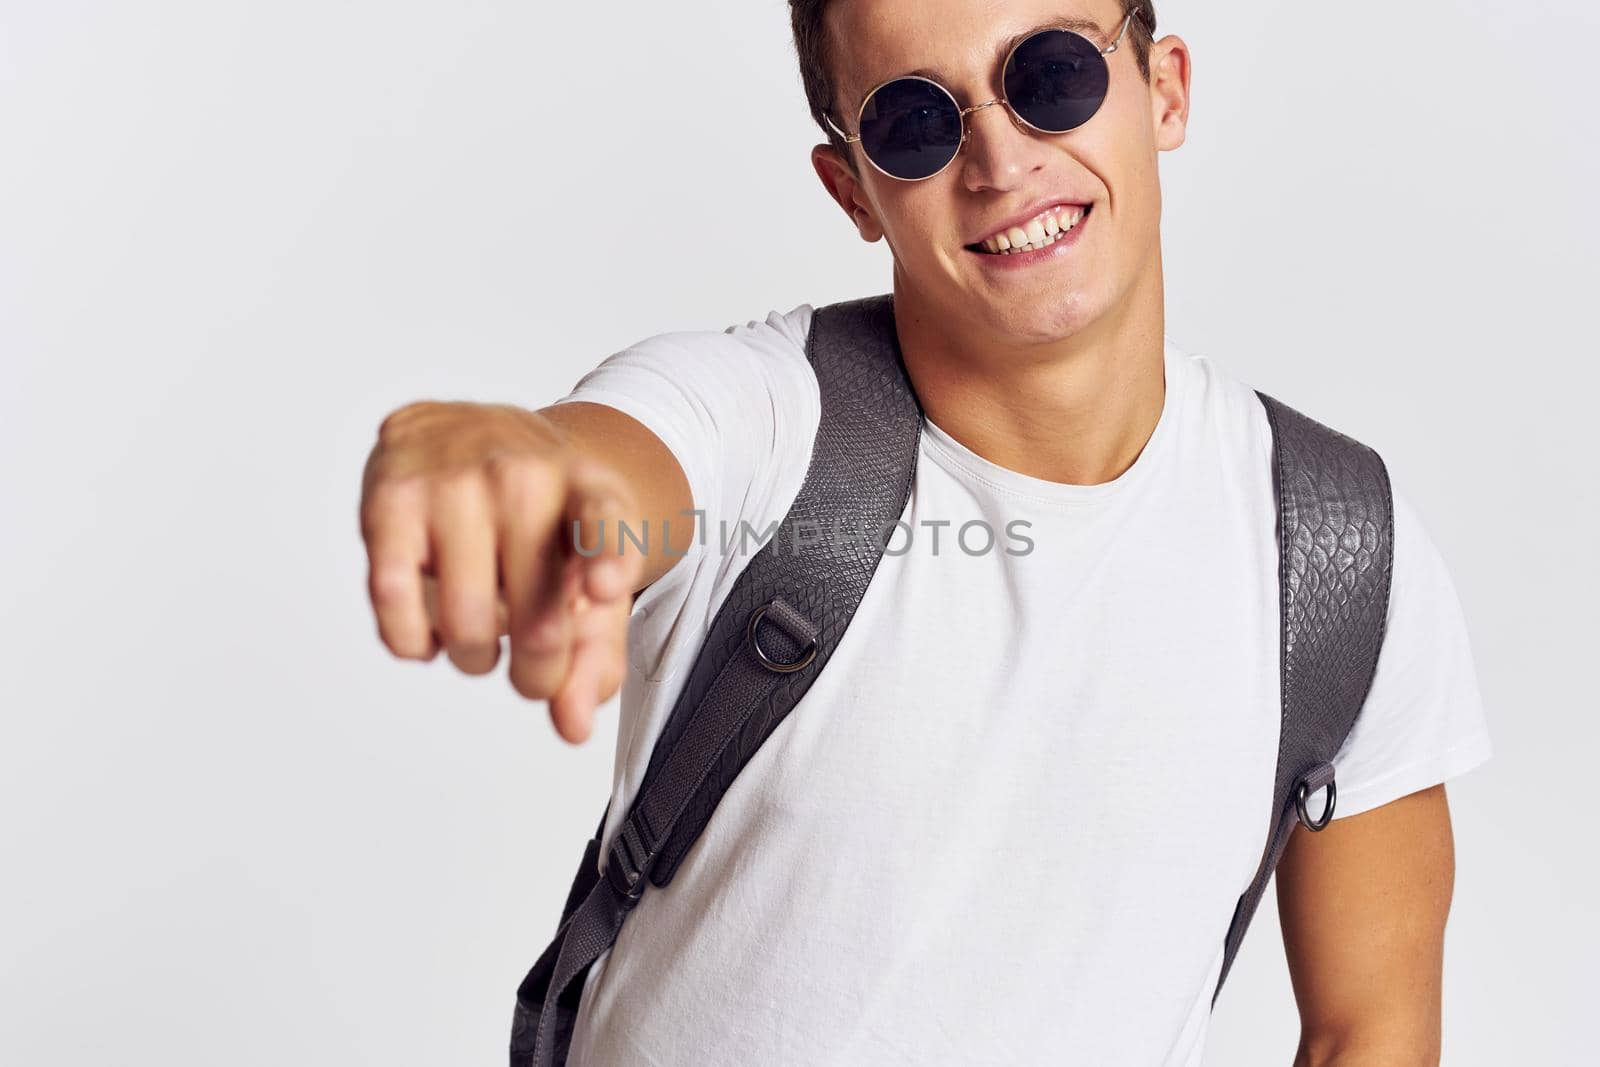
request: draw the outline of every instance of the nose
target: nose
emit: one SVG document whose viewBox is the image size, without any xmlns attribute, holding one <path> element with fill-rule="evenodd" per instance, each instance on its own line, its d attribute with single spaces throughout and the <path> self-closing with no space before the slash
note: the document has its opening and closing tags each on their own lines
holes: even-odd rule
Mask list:
<svg viewBox="0 0 1600 1067">
<path fill-rule="evenodd" d="M 1016 120 L 1007 104 L 997 99 L 966 109 L 966 139 L 963 145 L 962 180 L 969 191 L 978 192 L 983 190 L 1008 191 L 1020 185 L 1028 174 L 1042 168 L 1047 147 L 1042 140 Z"/>
</svg>

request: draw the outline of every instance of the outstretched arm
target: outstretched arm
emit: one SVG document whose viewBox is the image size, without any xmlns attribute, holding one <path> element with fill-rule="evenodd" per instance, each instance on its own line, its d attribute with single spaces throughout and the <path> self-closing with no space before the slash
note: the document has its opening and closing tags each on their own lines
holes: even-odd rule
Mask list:
<svg viewBox="0 0 1600 1067">
<path fill-rule="evenodd" d="M 594 709 L 618 690 L 624 674 L 625 639 L 632 594 L 663 574 L 685 550 L 692 531 L 682 516 L 692 502 L 682 469 L 666 446 L 632 417 L 598 404 L 567 403 L 534 412 L 506 405 L 421 402 L 400 409 L 385 418 L 365 469 L 360 510 L 361 531 L 369 553 L 369 593 L 382 642 L 399 658 L 431 660 L 442 647 L 457 668 L 472 675 L 492 671 L 508 641 L 510 681 L 523 697 L 546 700 L 560 736 L 575 743 L 589 737 Z M 648 552 L 618 540 L 620 521 L 638 532 L 672 530 L 674 545 L 658 533 L 647 538 Z"/>
</svg>

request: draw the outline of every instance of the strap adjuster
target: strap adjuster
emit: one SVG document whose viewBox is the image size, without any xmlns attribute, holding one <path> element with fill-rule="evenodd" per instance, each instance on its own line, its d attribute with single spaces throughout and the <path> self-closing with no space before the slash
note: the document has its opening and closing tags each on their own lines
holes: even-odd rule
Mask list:
<svg viewBox="0 0 1600 1067">
<path fill-rule="evenodd" d="M 648 885 L 646 877 L 656 856 L 654 847 L 640 830 L 635 818 L 631 815 L 623 823 L 610 846 L 604 874 L 612 886 L 630 907 L 640 899 Z"/>
</svg>

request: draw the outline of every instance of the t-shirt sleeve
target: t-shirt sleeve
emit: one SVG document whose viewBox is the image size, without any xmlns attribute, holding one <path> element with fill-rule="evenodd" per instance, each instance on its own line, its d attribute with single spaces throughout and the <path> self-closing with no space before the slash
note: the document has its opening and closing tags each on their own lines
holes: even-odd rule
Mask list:
<svg viewBox="0 0 1600 1067">
<path fill-rule="evenodd" d="M 1358 814 L 1459 775 L 1489 759 L 1491 747 L 1463 610 L 1445 562 L 1404 494 L 1394 491 L 1394 563 L 1386 630 L 1371 688 L 1354 727 L 1334 761 L 1338 788 L 1335 818 Z"/>
<path fill-rule="evenodd" d="M 803 481 L 820 415 L 820 393 L 805 349 L 813 308 L 805 306 L 718 331 L 683 331 L 655 335 L 608 357 L 557 403 L 594 402 L 619 410 L 643 424 L 670 450 L 684 472 L 698 516 L 681 519 L 697 527 L 690 549 L 636 601 L 630 644 L 634 665 L 645 677 L 659 677 L 675 649 L 695 644 L 700 636 L 695 620 L 709 611 L 752 553 L 755 533 L 782 519 Z"/>
</svg>

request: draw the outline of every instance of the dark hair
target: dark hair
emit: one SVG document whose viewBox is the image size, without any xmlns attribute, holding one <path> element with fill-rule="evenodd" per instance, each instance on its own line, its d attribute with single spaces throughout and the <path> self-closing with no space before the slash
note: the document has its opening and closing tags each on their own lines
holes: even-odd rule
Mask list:
<svg viewBox="0 0 1600 1067">
<path fill-rule="evenodd" d="M 853 159 L 847 147 L 829 127 L 822 116 L 833 107 L 833 90 L 827 36 L 823 18 L 829 0 L 789 0 L 794 41 L 805 93 L 812 116 L 841 155 L 853 166 Z M 1133 15 L 1128 33 L 1141 76 L 1149 80 L 1149 51 L 1157 28 L 1153 0 L 1123 0 L 1124 13 Z"/>
</svg>

